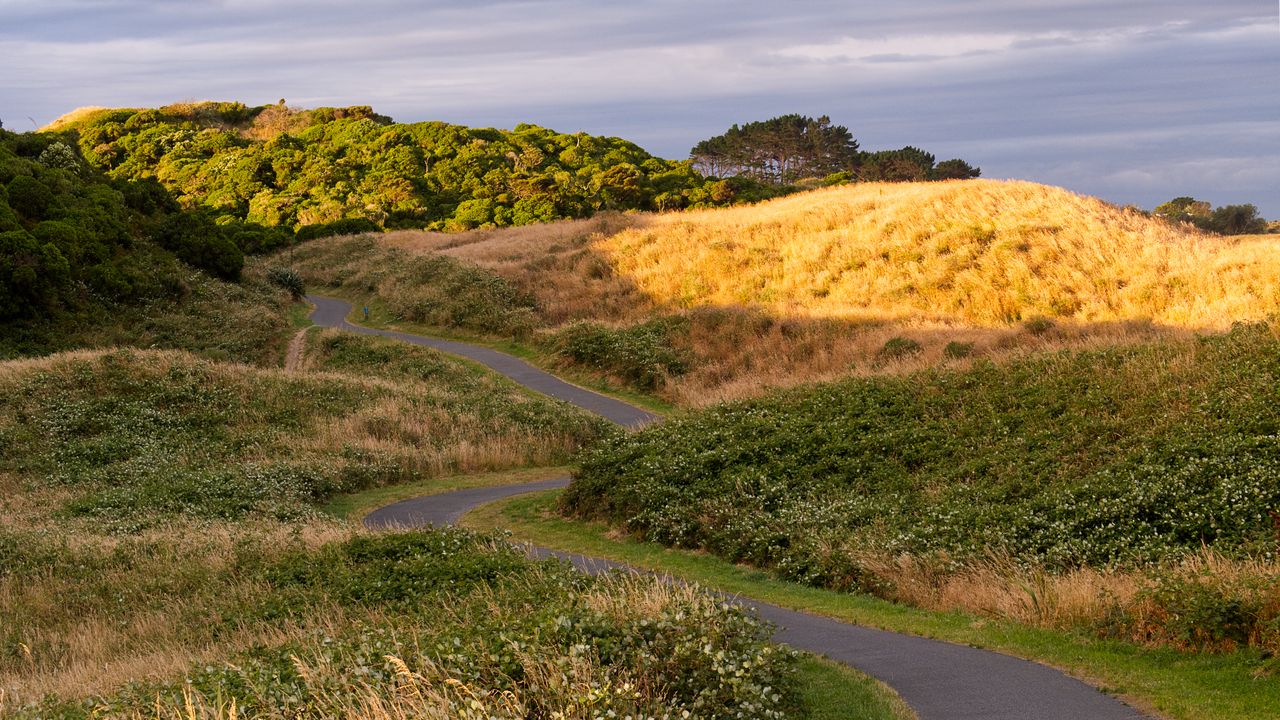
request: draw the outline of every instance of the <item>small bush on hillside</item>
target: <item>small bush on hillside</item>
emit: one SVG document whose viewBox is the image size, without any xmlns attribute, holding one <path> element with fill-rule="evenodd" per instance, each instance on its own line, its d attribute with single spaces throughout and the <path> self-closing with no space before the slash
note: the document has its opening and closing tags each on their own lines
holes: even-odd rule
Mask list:
<svg viewBox="0 0 1280 720">
<path fill-rule="evenodd" d="M 943 353 L 945 358 L 952 359 L 961 359 L 969 357 L 973 354 L 976 346 L 973 342 L 950 341 L 945 347 Z"/>
<path fill-rule="evenodd" d="M 153 238 L 162 246 L 172 251 L 178 258 L 195 267 L 205 270 L 218 277 L 230 280 L 238 279 L 244 263 L 244 256 L 241 250 L 223 234 L 222 230 L 209 216 L 199 213 L 181 213 L 168 216 L 157 225 Z"/>
<path fill-rule="evenodd" d="M 680 318 L 661 318 L 638 325 L 615 329 L 588 322 L 579 322 L 571 325 L 555 335 L 554 344 L 560 353 L 577 363 L 610 373 L 639 388 L 649 390 L 659 387 L 666 376 L 683 374 L 688 368 L 688 359 L 670 345 L 671 336 L 685 328 L 687 320 Z"/>
<path fill-rule="evenodd" d="M 301 275 L 291 268 L 273 267 L 267 271 L 266 277 L 270 282 L 290 292 L 293 298 L 298 299 L 305 295 L 305 284 Z"/>
<path fill-rule="evenodd" d="M 1040 336 L 1046 334 L 1055 327 L 1055 323 L 1048 318 L 1041 316 L 1037 316 L 1028 320 L 1024 323 L 1024 327 L 1031 335 Z"/>
<path fill-rule="evenodd" d="M 886 362 L 905 359 L 920 354 L 923 350 L 922 346 L 914 339 L 903 337 L 894 337 L 887 341 L 877 353 L 877 361 Z"/>
</svg>

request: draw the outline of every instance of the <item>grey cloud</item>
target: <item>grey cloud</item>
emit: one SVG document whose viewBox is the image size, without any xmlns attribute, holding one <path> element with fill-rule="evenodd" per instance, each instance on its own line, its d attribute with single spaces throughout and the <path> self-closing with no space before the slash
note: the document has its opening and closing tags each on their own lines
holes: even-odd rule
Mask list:
<svg viewBox="0 0 1280 720">
<path fill-rule="evenodd" d="M 182 99 L 217 98 L 264 104 L 285 96 L 292 104 L 370 104 L 402 121 L 430 119 L 508 127 L 522 121 L 627 137 L 665 156 L 682 157 L 693 143 L 732 124 L 786 112 L 825 114 L 853 129 L 866 148 L 921 145 L 943 156 L 964 156 L 995 177 L 1021 176 L 1103 194 L 1121 203 L 1191 193 L 1223 202 L 1253 201 L 1280 218 L 1277 176 L 1249 167 L 1280 155 L 1280 137 L 1265 129 L 1280 117 L 1280 32 L 1271 0 L 1173 0 L 927 1 L 895 4 L 819 0 L 782 8 L 764 0 L 481 2 L 226 0 L 218 2 L 123 0 L 0 0 L 0 56 L 9 60 L 0 80 L 0 118 L 48 120 L 78 105 L 154 105 Z M 785 54 L 798 46 L 836 46 L 851 39 L 889 50 L 861 55 L 814 57 Z M 965 36 L 995 39 L 916 47 L 922 37 L 957 39 Z"/>
</svg>

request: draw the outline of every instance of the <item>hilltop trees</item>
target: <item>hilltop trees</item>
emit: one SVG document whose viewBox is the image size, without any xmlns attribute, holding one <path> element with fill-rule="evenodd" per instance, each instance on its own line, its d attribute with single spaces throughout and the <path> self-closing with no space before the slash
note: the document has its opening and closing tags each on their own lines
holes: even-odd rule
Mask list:
<svg viewBox="0 0 1280 720">
<path fill-rule="evenodd" d="M 114 178 L 132 180 L 157 179 L 187 208 L 205 208 L 221 225 L 231 221 L 296 229 L 358 218 L 377 228 L 424 228 L 447 230 L 516 225 L 587 216 L 599 210 L 666 210 L 736 201 L 714 199 L 710 182 L 687 163 L 662 160 L 623 139 L 557 132 L 534 125 L 518 125 L 512 131 L 465 127 L 439 122 L 398 124 L 366 107 L 295 110 L 279 104 L 252 109 L 238 103 L 201 103 L 148 110 L 105 110 L 77 120 L 70 126 L 79 133 L 79 147 L 90 162 Z"/>
<path fill-rule="evenodd" d="M 854 179 L 866 181 L 916 181 L 977 178 L 982 171 L 963 160 L 953 159 L 937 163 L 934 155 L 911 145 L 898 150 L 860 152 L 858 143 L 846 127 L 833 124 L 828 116 L 813 118 L 793 114 L 731 127 L 726 133 L 700 142 L 691 150 L 692 165 L 701 172 L 712 177 L 741 177 L 775 185 L 790 185 L 804 179 L 830 177 L 832 183 Z"/>
<path fill-rule="evenodd" d="M 796 114 L 791 114 L 740 126 L 734 125 L 726 133 L 700 142 L 690 152 L 695 168 L 707 175 L 716 177 L 745 176 L 775 184 L 788 184 L 804 177 L 819 177 L 844 170 L 853 165 L 857 156 L 858 144 L 846 127 L 832 124 L 827 115 L 816 119 Z"/>
<path fill-rule="evenodd" d="M 1259 234 L 1267 232 L 1268 224 L 1259 214 L 1258 208 L 1251 204 L 1229 205 L 1214 209 L 1209 202 L 1186 196 L 1182 196 L 1157 206 L 1152 213 L 1171 222 L 1186 223 L 1192 224 L 1201 229 L 1225 235 Z"/>
</svg>

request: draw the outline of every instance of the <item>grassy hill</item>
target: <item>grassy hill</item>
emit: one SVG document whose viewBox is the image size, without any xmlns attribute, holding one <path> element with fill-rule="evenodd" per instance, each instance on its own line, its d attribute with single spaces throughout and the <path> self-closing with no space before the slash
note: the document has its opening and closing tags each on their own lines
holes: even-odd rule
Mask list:
<svg viewBox="0 0 1280 720">
<path fill-rule="evenodd" d="M 610 439 L 585 455 L 562 504 L 574 516 L 600 518 L 655 542 L 709 551 L 730 560 L 770 568 L 791 580 L 876 594 L 933 608 L 961 608 L 1055 626 L 1077 626 L 1142 642 L 1222 650 L 1250 644 L 1280 650 L 1280 567 L 1276 562 L 1280 523 L 1280 337 L 1274 325 L 1257 324 L 1194 340 L 1031 356 L 1017 361 L 813 386 L 691 413 L 637 434 Z"/>
<path fill-rule="evenodd" d="M 636 578 L 589 579 L 554 563 L 535 563 L 501 540 L 454 531 L 367 533 L 322 516 L 317 506 L 334 493 L 405 479 L 558 460 L 602 431 L 601 421 L 423 348 L 403 348 L 383 340 L 322 332 L 309 340 L 304 374 L 216 362 L 173 351 L 85 351 L 0 363 L 0 613 L 0 715 L 19 718 L 174 717 L 493 716 L 572 716 L 587 695 L 593 709 L 633 715 L 679 710 L 752 708 L 753 715 L 784 718 L 805 712 L 795 688 L 795 657 L 768 644 L 761 624 L 696 590 Z M 718 670 L 720 661 L 750 669 L 732 676 Z"/>
<path fill-rule="evenodd" d="M 1280 307 L 1280 261 L 1275 237 L 1214 237 L 1056 188 L 1022 182 L 967 181 L 936 183 L 860 184 L 814 191 L 750 206 L 667 214 L 604 214 L 588 220 L 452 234 L 398 232 L 360 240 L 334 239 L 303 247 L 289 257 L 313 284 L 374 296 L 397 318 L 503 336 L 530 335 L 561 358 L 692 405 L 758 393 L 763 388 L 858 374 L 900 372 L 981 356 L 997 358 L 1052 348 L 1133 342 L 1264 318 Z M 492 323 L 441 310 L 451 306 L 439 280 L 446 267 L 471 274 L 469 307 L 487 307 Z"/>
</svg>

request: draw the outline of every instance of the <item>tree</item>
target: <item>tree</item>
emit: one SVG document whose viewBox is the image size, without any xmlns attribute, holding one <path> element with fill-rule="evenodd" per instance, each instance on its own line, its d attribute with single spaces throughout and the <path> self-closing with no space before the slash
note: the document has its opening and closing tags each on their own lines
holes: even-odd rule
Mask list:
<svg viewBox="0 0 1280 720">
<path fill-rule="evenodd" d="M 1257 207 L 1251 204 L 1229 205 L 1217 208 L 1210 215 L 1206 225 L 1208 229 L 1226 235 L 1259 234 L 1266 232 L 1267 228 L 1267 223 L 1265 219 L 1261 218 Z"/>
<path fill-rule="evenodd" d="M 937 163 L 933 170 L 932 179 L 938 180 L 965 179 L 972 179 L 980 177 L 982 169 L 972 166 L 962 159 L 951 159 Z"/>
<path fill-rule="evenodd" d="M 49 243 L 42 244 L 34 237 L 23 231 L 0 232 L 0 318 L 12 318 L 44 314 L 55 301 L 60 291 L 67 281 L 69 269 L 68 263 L 55 246 Z"/>
<path fill-rule="evenodd" d="M 171 215 L 159 223 L 155 232 L 155 239 L 160 245 L 173 252 L 180 260 L 224 279 L 233 280 L 238 278 L 244 262 L 243 253 L 222 231 L 218 225 L 205 214 L 192 212 Z"/>
<path fill-rule="evenodd" d="M 832 124 L 829 117 L 823 116 L 816 119 L 795 113 L 739 126 L 735 125 L 723 134 L 700 142 L 690 151 L 694 167 L 704 174 L 713 177 L 747 176 L 765 182 L 776 184 L 788 184 L 804 177 L 821 177 L 849 168 L 856 159 L 858 144 L 846 127 Z"/>
<path fill-rule="evenodd" d="M 1187 196 L 1181 196 L 1158 206 L 1153 210 L 1156 215 L 1173 222 L 1192 222 L 1196 218 L 1207 218 L 1211 215 L 1212 206 L 1209 202 L 1203 201 Z"/>
</svg>

